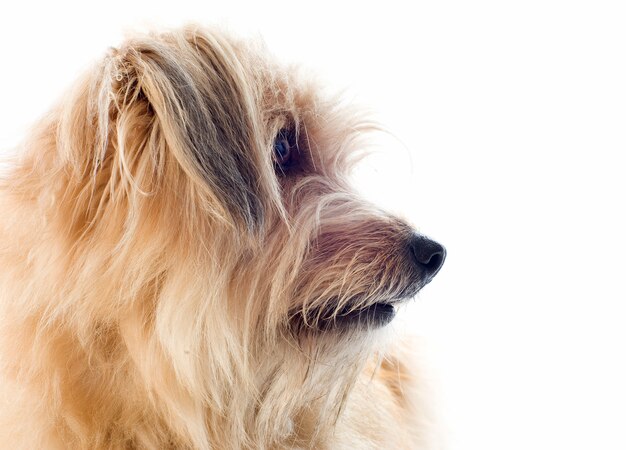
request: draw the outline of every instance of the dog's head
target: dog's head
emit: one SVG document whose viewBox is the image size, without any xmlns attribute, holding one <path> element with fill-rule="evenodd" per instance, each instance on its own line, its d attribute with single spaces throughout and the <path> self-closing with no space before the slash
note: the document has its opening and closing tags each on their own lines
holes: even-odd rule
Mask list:
<svg viewBox="0 0 626 450">
<path fill-rule="evenodd" d="M 347 175 L 374 125 L 334 98 L 324 98 L 314 83 L 273 63 L 261 48 L 215 33 L 188 28 L 182 31 L 136 38 L 111 51 L 100 66 L 88 74 L 45 125 L 40 140 L 53 136 L 55 153 L 48 159 L 33 155 L 44 175 L 52 200 L 51 219 L 65 238 L 66 270 L 62 301 L 78 327 L 99 327 L 117 334 L 135 373 L 168 407 L 172 418 L 181 417 L 194 409 L 215 411 L 215 424 L 229 416 L 243 428 L 252 419 L 256 433 L 275 432 L 282 410 L 337 405 L 371 347 L 371 337 L 394 318 L 396 305 L 413 296 L 438 273 L 445 258 L 445 248 L 417 233 L 410 225 L 360 199 L 347 184 Z M 175 401 L 185 395 L 191 398 L 186 411 Z"/>
</svg>

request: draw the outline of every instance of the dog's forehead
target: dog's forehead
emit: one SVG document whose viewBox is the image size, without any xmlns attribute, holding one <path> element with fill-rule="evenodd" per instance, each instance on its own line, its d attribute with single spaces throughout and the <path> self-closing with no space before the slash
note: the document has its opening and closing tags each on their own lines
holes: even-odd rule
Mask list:
<svg viewBox="0 0 626 450">
<path fill-rule="evenodd" d="M 321 85 L 312 70 L 279 62 L 265 46 L 257 41 L 237 38 L 222 31 L 187 29 L 182 40 L 168 35 L 162 36 L 157 40 L 166 45 L 156 45 L 149 51 L 175 87 L 174 96 L 180 98 L 187 117 L 179 122 L 190 132 L 185 134 L 190 140 L 198 166 L 210 181 L 223 179 L 218 189 L 237 192 L 232 186 L 243 188 L 236 203 L 247 205 L 244 217 L 257 216 L 264 208 L 259 206 L 258 187 L 271 184 L 267 178 L 271 155 L 273 141 L 282 128 L 291 128 L 304 137 L 303 149 L 311 158 L 311 167 L 326 174 L 335 174 L 350 168 L 357 136 L 364 128 L 360 115 Z M 223 170 L 223 161 L 233 160 L 231 167 L 244 165 L 244 179 L 237 179 L 237 170 Z M 225 148 L 227 151 L 207 153 L 206 148 Z M 207 134 L 212 134 L 214 139 L 207 139 Z"/>
<path fill-rule="evenodd" d="M 318 159 L 317 164 L 329 172 L 340 170 L 349 170 L 352 166 L 351 159 L 358 160 L 365 147 L 363 138 L 378 127 L 374 122 L 366 109 L 347 101 L 342 92 L 325 85 L 318 76 L 314 68 L 279 62 L 268 49 L 243 42 L 242 63 L 246 68 L 251 80 L 260 114 L 270 141 L 281 127 L 295 127 L 298 133 L 304 135 L 308 150 Z"/>
</svg>

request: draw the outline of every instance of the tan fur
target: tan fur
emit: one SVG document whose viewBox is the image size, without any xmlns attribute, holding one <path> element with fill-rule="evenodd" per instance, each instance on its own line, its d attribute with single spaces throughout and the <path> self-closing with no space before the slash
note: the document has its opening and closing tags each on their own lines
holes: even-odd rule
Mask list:
<svg viewBox="0 0 626 450">
<path fill-rule="evenodd" d="M 178 31 L 137 37 L 110 51 L 33 130 L 13 168 L 0 184 L 0 446 L 13 449 L 122 449 L 430 448 L 424 437 L 425 414 L 412 400 L 413 379 L 404 357 L 394 358 L 383 347 L 385 329 L 353 329 L 317 333 L 316 326 L 346 307 L 357 308 L 397 294 L 409 282 L 403 270 L 403 240 L 412 227 L 357 198 L 344 180 L 366 136 L 375 126 L 334 99 L 323 99 L 314 83 L 273 63 L 262 48 L 213 31 L 188 28 Z M 281 128 L 294 127 L 302 146 L 300 166 L 292 174 L 277 173 L 272 157 L 274 139 Z"/>
</svg>

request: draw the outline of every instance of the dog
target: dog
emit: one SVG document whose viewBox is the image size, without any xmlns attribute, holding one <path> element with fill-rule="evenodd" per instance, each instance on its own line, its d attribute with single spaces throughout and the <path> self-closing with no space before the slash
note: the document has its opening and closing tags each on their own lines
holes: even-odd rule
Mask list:
<svg viewBox="0 0 626 450">
<path fill-rule="evenodd" d="M 34 128 L 22 146 L 20 155 L 0 183 L 0 440 L 7 449 L 435 449 L 429 406 L 418 401 L 425 392 L 406 345 L 393 345 L 388 330 L 398 305 L 412 297 L 437 274 L 447 256 L 444 247 L 416 232 L 410 224 L 362 200 L 349 186 L 347 177 L 377 125 L 336 97 L 324 95 L 315 81 L 275 62 L 263 45 L 237 38 L 223 31 L 192 26 L 132 37 L 106 54 Z"/>
</svg>

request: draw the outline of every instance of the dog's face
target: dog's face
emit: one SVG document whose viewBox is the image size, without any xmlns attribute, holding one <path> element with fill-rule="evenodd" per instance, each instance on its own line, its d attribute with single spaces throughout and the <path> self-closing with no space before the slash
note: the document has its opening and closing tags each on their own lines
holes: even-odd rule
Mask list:
<svg viewBox="0 0 626 450">
<path fill-rule="evenodd" d="M 395 315 L 394 305 L 415 295 L 439 270 L 446 256 L 442 246 L 416 233 L 411 226 L 359 199 L 345 182 L 354 159 L 373 125 L 337 102 L 320 97 L 316 86 L 270 63 L 258 50 L 221 36 L 188 30 L 181 35 L 168 35 L 130 42 L 107 59 L 99 98 L 108 108 L 99 105 L 100 123 L 107 123 L 102 159 L 95 168 L 119 165 L 121 182 L 128 176 L 132 196 L 165 199 L 167 219 L 176 222 L 175 232 L 192 231 L 178 248 L 191 248 L 215 257 L 206 263 L 238 301 L 226 315 L 257 305 L 254 327 L 269 326 L 274 332 L 282 328 L 297 332 L 316 331 L 368 330 L 387 324 Z"/>
<path fill-rule="evenodd" d="M 371 348 L 372 336 L 393 319 L 396 305 L 413 296 L 436 275 L 446 256 L 442 246 L 416 233 L 408 223 L 382 211 L 356 196 L 347 183 L 347 175 L 374 126 L 336 100 L 322 97 L 314 83 L 269 61 L 262 49 L 213 33 L 190 30 L 131 40 L 111 53 L 99 68 L 87 76 L 44 130 L 55 139 L 54 176 L 50 189 L 56 201 L 54 215 L 72 264 L 62 301 L 73 307 L 77 328 L 115 330 L 139 377 L 171 411 L 171 420 L 177 418 L 176 400 L 192 392 L 190 402 L 215 411 L 215 418 L 234 417 L 232 427 L 253 421 L 257 434 L 275 432 L 276 419 L 284 408 L 310 410 L 323 401 L 336 406 Z"/>
</svg>

